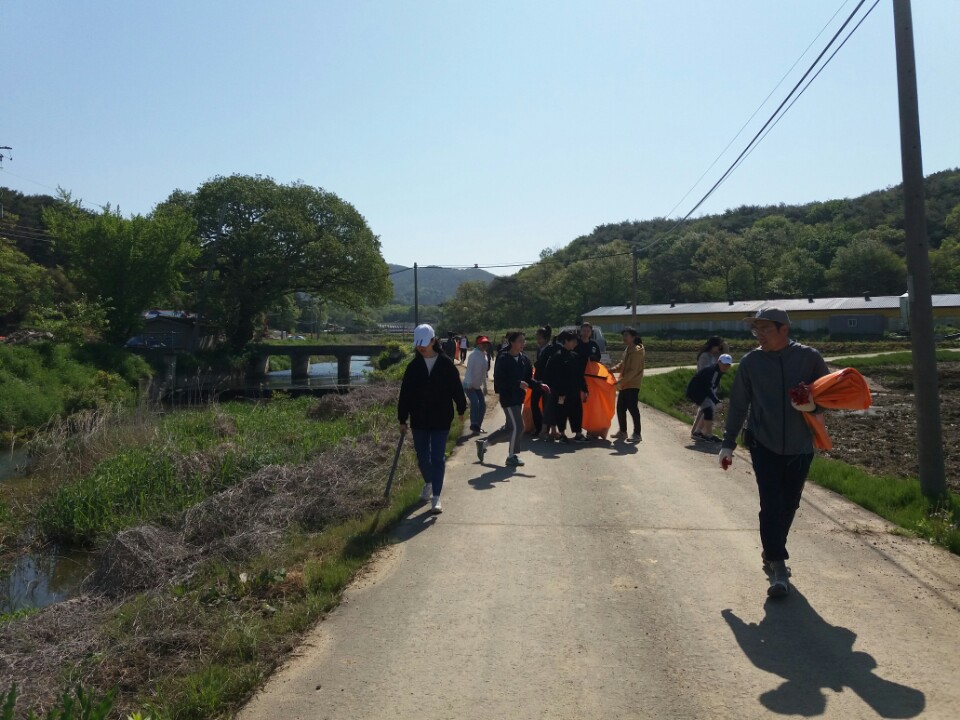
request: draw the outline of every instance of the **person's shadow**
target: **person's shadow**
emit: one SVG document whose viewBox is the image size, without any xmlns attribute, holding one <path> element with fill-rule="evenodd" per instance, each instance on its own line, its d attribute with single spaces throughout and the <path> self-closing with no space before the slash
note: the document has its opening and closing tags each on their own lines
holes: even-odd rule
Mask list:
<svg viewBox="0 0 960 720">
<path fill-rule="evenodd" d="M 489 464 L 481 463 L 482 467 L 489 468 L 478 477 L 468 480 L 468 484 L 475 490 L 489 490 L 494 488 L 497 483 L 508 482 L 512 479 L 519 477 L 531 478 L 535 476 L 522 472 L 520 469 L 511 467 L 491 467 Z"/>
<path fill-rule="evenodd" d="M 919 715 L 925 709 L 925 696 L 921 691 L 883 678 L 874 673 L 878 665 L 870 654 L 852 650 L 857 635 L 847 628 L 830 625 L 812 608 L 804 596 L 792 588 L 790 596 L 784 600 L 767 601 L 763 621 L 747 624 L 728 609 L 721 612 L 742 650 L 756 667 L 786 679 L 781 685 L 760 695 L 758 699 L 766 708 L 775 713 L 808 717 L 825 714 L 826 705 L 825 687 L 837 692 L 849 687 L 879 715 L 885 718 L 910 718 Z"/>
</svg>

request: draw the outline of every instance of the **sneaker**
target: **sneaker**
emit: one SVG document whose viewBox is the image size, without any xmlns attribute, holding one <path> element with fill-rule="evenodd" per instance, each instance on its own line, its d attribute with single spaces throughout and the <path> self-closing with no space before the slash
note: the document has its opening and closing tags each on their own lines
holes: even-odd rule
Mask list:
<svg viewBox="0 0 960 720">
<path fill-rule="evenodd" d="M 434 514 L 439 514 L 443 512 L 441 502 L 439 496 L 432 496 L 431 505 L 431 512 Z"/>
<path fill-rule="evenodd" d="M 634 433 L 630 438 L 631 442 L 636 443 L 642 442 L 642 437 L 640 433 Z"/>
<path fill-rule="evenodd" d="M 476 443 L 477 456 L 480 463 L 483 463 L 484 457 L 486 450 L 485 442 L 482 440 L 477 440 Z"/>
<path fill-rule="evenodd" d="M 431 499 L 432 495 L 432 484 L 426 483 L 423 488 L 421 492 L 419 497 L 420 501 L 425 502 Z"/>
<path fill-rule="evenodd" d="M 475 433 L 479 433 L 481 430 L 480 426 L 474 425 L 470 425 L 470 431 Z"/>
<path fill-rule="evenodd" d="M 517 467 L 525 465 L 524 461 L 520 459 L 517 455 L 510 455 L 506 460 L 506 465 L 509 466 Z"/>
<path fill-rule="evenodd" d="M 564 444 L 569 444 L 571 441 L 569 437 L 564 434 L 560 434 L 557 439 L 558 439 L 558 441 Z"/>
<path fill-rule="evenodd" d="M 769 565 L 771 569 L 770 585 L 767 591 L 768 597 L 773 598 L 782 598 L 789 594 L 790 588 L 790 584 L 789 580 L 790 574 L 789 570 L 786 566 L 784 561 L 771 561 Z"/>
<path fill-rule="evenodd" d="M 774 572 L 772 562 L 767 560 L 764 552 L 761 552 L 761 556 L 763 572 L 769 576 L 772 576 Z M 786 568 L 786 572 L 788 577 L 792 577 L 792 572 L 790 568 L 785 566 Z"/>
<path fill-rule="evenodd" d="M 615 440 L 622 440 L 626 438 L 627 437 L 627 433 L 625 431 L 621 430 L 617 432 L 611 437 Z"/>
<path fill-rule="evenodd" d="M 572 440 L 576 443 L 586 443 L 587 441 L 586 437 L 581 433 L 576 433 L 578 434 L 575 434 Z"/>
</svg>

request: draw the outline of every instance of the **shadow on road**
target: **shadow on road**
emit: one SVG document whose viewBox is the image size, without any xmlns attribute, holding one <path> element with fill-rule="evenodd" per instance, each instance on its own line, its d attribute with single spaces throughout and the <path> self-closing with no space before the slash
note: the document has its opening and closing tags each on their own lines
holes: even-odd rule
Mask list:
<svg viewBox="0 0 960 720">
<path fill-rule="evenodd" d="M 407 517 L 399 522 L 393 535 L 397 542 L 404 542 L 409 540 L 433 526 L 437 520 L 438 516 L 430 512 L 430 503 L 420 503 Z"/>
<path fill-rule="evenodd" d="M 768 600 L 765 606 L 765 617 L 758 623 L 747 624 L 728 609 L 721 612 L 744 653 L 757 668 L 786 679 L 780 686 L 759 696 L 760 703 L 772 712 L 787 715 L 815 716 L 825 714 L 827 699 L 823 689 L 842 692 L 844 688 L 850 688 L 879 715 L 886 718 L 911 718 L 920 714 L 925 708 L 925 695 L 920 691 L 883 678 L 874 673 L 878 665 L 871 655 L 853 650 L 856 634 L 847 628 L 830 625 L 810 605 L 805 597 L 794 589 L 786 600 Z"/>
<path fill-rule="evenodd" d="M 485 463 L 481 466 L 489 469 L 478 477 L 468 480 L 468 484 L 476 490 L 486 490 L 493 489 L 498 482 L 506 482 L 518 477 L 527 478 L 532 478 L 536 476 L 528 474 L 512 467 L 491 467 Z"/>
</svg>

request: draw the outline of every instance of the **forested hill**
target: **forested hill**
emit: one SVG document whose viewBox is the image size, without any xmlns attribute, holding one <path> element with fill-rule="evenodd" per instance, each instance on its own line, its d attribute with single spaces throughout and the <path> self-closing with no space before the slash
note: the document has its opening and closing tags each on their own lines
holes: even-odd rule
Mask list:
<svg viewBox="0 0 960 720">
<path fill-rule="evenodd" d="M 902 186 L 898 185 L 887 189 L 875 191 L 853 199 L 828 200 L 799 205 L 782 204 L 763 206 L 744 205 L 717 215 L 709 215 L 686 222 L 686 228 L 693 226 L 700 230 L 720 230 L 741 234 L 763 218 L 777 216 L 802 225 L 840 224 L 850 228 L 869 229 L 884 226 L 900 230 L 904 227 L 903 195 Z M 939 248 L 944 238 L 950 234 L 946 227 L 946 217 L 960 202 L 960 169 L 951 169 L 928 175 L 925 180 L 928 237 L 932 249 Z M 564 249 L 574 251 L 608 243 L 616 239 L 641 247 L 675 226 L 677 221 L 660 218 L 646 221 L 631 221 L 598 226 L 591 234 L 576 238 Z"/>
<path fill-rule="evenodd" d="M 489 284 L 496 276 L 482 269 L 451 269 L 427 266 L 418 266 L 417 271 L 419 303 L 425 305 L 436 305 L 444 302 L 454 295 L 461 283 L 469 281 L 478 281 Z M 405 305 L 414 304 L 414 269 L 399 265 L 389 264 L 390 278 L 393 283 L 394 290 L 393 303 Z"/>
<path fill-rule="evenodd" d="M 632 297 L 632 252 L 637 252 L 638 294 L 639 304 L 774 298 L 848 296 L 862 294 L 889 295 L 906 293 L 905 235 L 902 187 L 896 186 L 851 199 L 828 200 L 800 205 L 742 206 L 717 215 L 704 216 L 679 225 L 676 220 L 661 218 L 601 225 L 558 250 L 543 252 L 541 260 L 509 277 L 498 277 L 486 286 L 464 283 L 447 307 L 445 318 L 458 327 L 528 327 L 548 322 L 554 325 L 569 323 L 596 307 L 626 304 Z M 960 293 L 960 168 L 933 173 L 925 179 L 930 262 L 934 293 Z"/>
</svg>

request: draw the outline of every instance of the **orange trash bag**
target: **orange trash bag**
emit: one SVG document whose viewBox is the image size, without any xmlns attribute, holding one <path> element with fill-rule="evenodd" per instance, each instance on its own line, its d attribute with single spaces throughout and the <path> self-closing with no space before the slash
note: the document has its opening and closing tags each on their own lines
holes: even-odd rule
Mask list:
<svg viewBox="0 0 960 720">
<path fill-rule="evenodd" d="M 855 368 L 845 368 L 824 376 L 807 386 L 811 396 L 818 406 L 832 409 L 865 410 L 871 406 L 872 398 L 865 379 Z M 804 412 L 803 416 L 814 437 L 814 446 L 827 451 L 832 448 L 832 442 L 827 432 L 822 414 Z"/>
<path fill-rule="evenodd" d="M 529 387 L 525 392 L 525 396 L 521 411 L 521 418 L 524 431 L 531 434 L 535 429 L 532 412 L 531 404 L 532 392 Z M 543 407 L 543 395 L 541 395 L 540 405 L 542 413 Z"/>
<path fill-rule="evenodd" d="M 601 437 L 606 437 L 615 413 L 616 401 L 616 380 L 605 366 L 595 361 L 589 361 L 586 368 L 585 375 L 588 391 L 587 401 L 583 405 L 583 416 L 582 427 L 584 432 Z"/>
</svg>

